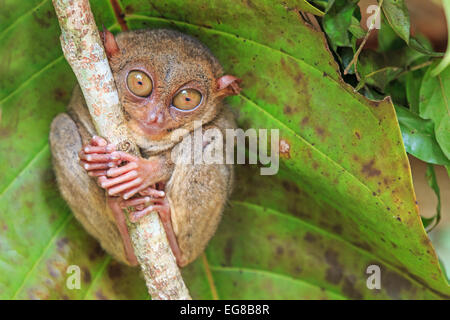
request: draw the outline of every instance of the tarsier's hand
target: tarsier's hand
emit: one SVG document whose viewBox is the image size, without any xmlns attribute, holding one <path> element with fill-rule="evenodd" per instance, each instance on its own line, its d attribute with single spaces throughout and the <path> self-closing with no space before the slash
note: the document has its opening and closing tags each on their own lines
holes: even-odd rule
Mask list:
<svg viewBox="0 0 450 320">
<path fill-rule="evenodd" d="M 162 168 L 161 161 L 157 158 L 145 159 L 141 157 L 134 156 L 128 153 L 120 151 L 114 151 L 111 155 L 111 159 L 115 160 L 118 156 L 119 163 L 127 163 L 122 166 L 110 168 L 106 171 L 106 175 L 100 176 L 98 180 L 100 186 L 108 191 L 109 196 L 121 195 L 126 201 L 139 192 L 156 183 L 160 182 L 162 178 L 161 176 Z"/>
<path fill-rule="evenodd" d="M 120 162 L 120 155 L 114 154 L 115 150 L 115 146 L 113 144 L 109 144 L 106 140 L 98 136 L 94 136 L 87 145 L 83 146 L 82 150 L 79 153 L 80 163 L 83 168 L 87 171 L 88 175 L 95 177 L 105 176 L 107 174 L 107 170 L 114 167 L 117 167 Z"/>
<path fill-rule="evenodd" d="M 108 144 L 106 140 L 98 136 L 94 136 L 89 143 L 79 152 L 80 162 L 90 176 L 98 177 L 98 182 L 101 187 L 107 190 L 109 196 L 121 196 L 126 200 L 130 199 L 132 196 L 154 184 L 162 181 L 162 164 L 160 159 L 156 157 L 150 159 L 146 159 L 132 155 L 128 153 L 116 150 L 114 144 Z M 164 191 L 154 190 L 161 193 L 164 197 Z"/>
</svg>

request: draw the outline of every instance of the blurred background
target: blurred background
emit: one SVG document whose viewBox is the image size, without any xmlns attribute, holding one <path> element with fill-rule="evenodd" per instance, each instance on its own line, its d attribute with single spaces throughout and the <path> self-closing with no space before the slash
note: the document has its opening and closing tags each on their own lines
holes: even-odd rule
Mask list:
<svg viewBox="0 0 450 320">
<path fill-rule="evenodd" d="M 447 26 L 441 0 L 407 0 L 407 5 L 410 13 L 412 34 L 421 34 L 428 37 L 435 51 L 444 52 L 447 47 Z M 445 168 L 442 166 L 435 166 L 438 183 L 441 193 L 442 215 L 442 219 L 438 226 L 433 230 L 429 234 L 439 256 L 445 266 L 447 277 L 450 275 L 450 180 Z M 427 164 L 414 157 L 409 155 L 417 199 L 421 214 L 425 217 L 432 217 L 436 211 L 437 199 L 435 194 L 428 184 L 426 177 L 426 172 Z M 363 18 L 360 21 L 366 21 L 367 13 L 367 7 L 371 5 L 377 4 L 377 0 L 361 0 L 359 4 Z M 371 33 L 369 40 L 365 46 L 365 50 L 376 49 L 378 45 L 377 40 L 377 30 Z M 366 25 L 362 23 L 361 26 L 367 31 Z"/>
</svg>

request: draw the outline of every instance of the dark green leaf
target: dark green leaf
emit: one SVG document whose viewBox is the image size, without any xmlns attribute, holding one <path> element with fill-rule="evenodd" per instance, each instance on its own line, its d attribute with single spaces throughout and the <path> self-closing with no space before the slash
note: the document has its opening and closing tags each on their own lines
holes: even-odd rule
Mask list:
<svg viewBox="0 0 450 320">
<path fill-rule="evenodd" d="M 406 92 L 407 98 L 409 105 L 411 111 L 416 114 L 419 114 L 420 94 L 420 90 L 422 83 L 423 78 L 426 72 L 422 70 L 418 70 L 413 72 L 408 72 L 405 77 L 406 77 Z"/>
<path fill-rule="evenodd" d="M 450 98 L 450 68 L 448 68 L 435 77 L 431 76 L 432 71 L 436 64 L 432 64 L 428 69 L 424 77 L 420 91 L 420 104 L 419 108 L 420 116 L 425 119 L 431 119 L 434 124 L 436 138 L 440 146 L 447 158 L 450 158 L 450 108 L 449 104 Z"/>
<path fill-rule="evenodd" d="M 324 30 L 329 38 L 332 46 L 335 51 L 338 46 L 351 46 L 349 31 L 349 29 L 352 24 L 353 13 L 357 7 L 356 2 L 358 1 L 339 1 L 334 4 L 323 18 L 323 26 Z"/>
<path fill-rule="evenodd" d="M 324 12 L 323 12 L 314 6 L 309 2 L 306 0 L 301 0 L 297 2 L 298 7 L 296 8 L 302 11 L 311 13 L 318 16 L 323 16 L 324 14 Z"/>
<path fill-rule="evenodd" d="M 398 35 L 401 38 L 407 43 L 409 43 L 410 35 L 410 22 L 409 13 L 408 9 L 404 0 L 384 0 L 382 5 L 382 9 L 385 16 L 387 20 L 392 28 Z"/>
<path fill-rule="evenodd" d="M 393 50 L 397 50 L 403 48 L 406 44 L 397 34 L 388 23 L 387 19 L 383 16 L 381 20 L 381 24 L 380 29 L 378 32 L 378 50 L 381 52 L 387 52 Z"/>
<path fill-rule="evenodd" d="M 404 144 L 407 152 L 425 162 L 442 165 L 449 165 L 450 162 L 442 151 L 434 136 L 434 129 L 433 122 L 429 120 L 425 120 L 403 107 L 395 105 L 395 107 L 402 134 Z"/>
<path fill-rule="evenodd" d="M 413 49 L 419 52 L 429 56 L 432 57 L 441 57 L 445 54 L 438 52 L 434 52 L 434 51 L 423 44 L 423 40 L 419 40 L 418 38 L 412 37 L 410 39 L 409 46 Z"/>
<path fill-rule="evenodd" d="M 450 65 L 450 22 L 449 24 L 450 18 L 450 1 L 448 0 L 444 0 L 443 3 L 444 8 L 447 22 L 447 33 L 448 37 L 447 44 L 447 50 L 445 55 L 443 59 L 435 69 L 432 73 L 433 76 L 437 76 L 440 73 Z"/>
<path fill-rule="evenodd" d="M 352 15 L 351 22 L 348 31 L 357 39 L 365 38 L 363 37 L 366 35 L 366 31 L 360 26 L 360 23 L 358 19 L 353 16 Z"/>
</svg>

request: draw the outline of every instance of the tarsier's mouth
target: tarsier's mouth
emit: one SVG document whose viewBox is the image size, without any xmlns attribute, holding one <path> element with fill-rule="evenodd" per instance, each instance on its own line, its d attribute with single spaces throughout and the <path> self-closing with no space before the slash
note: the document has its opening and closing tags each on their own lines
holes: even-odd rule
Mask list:
<svg viewBox="0 0 450 320">
<path fill-rule="evenodd" d="M 157 135 L 162 133 L 166 131 L 164 124 L 161 125 L 155 122 L 151 124 L 150 124 L 135 120 L 138 124 L 141 130 L 145 133 L 149 135 Z"/>
</svg>

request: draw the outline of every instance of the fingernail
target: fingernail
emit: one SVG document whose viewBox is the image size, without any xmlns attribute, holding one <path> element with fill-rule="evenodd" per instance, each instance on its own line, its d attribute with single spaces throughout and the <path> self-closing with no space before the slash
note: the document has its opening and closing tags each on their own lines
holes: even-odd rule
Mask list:
<svg viewBox="0 0 450 320">
<path fill-rule="evenodd" d="M 89 152 L 90 149 L 87 147 L 85 147 L 84 151 L 87 152 Z"/>
<path fill-rule="evenodd" d="M 160 196 L 165 196 L 165 192 L 164 191 L 160 191 L 159 195 L 160 193 Z"/>
<path fill-rule="evenodd" d="M 114 150 L 114 146 L 112 145 L 108 145 L 106 148 L 107 151 L 109 152 L 113 152 Z"/>
<path fill-rule="evenodd" d="M 84 167 L 87 171 L 89 169 L 89 165 L 88 164 L 84 164 Z"/>
<path fill-rule="evenodd" d="M 150 197 L 146 197 L 144 198 L 147 203 L 150 202 Z"/>
<path fill-rule="evenodd" d="M 91 161 L 92 160 L 92 156 L 89 156 L 89 154 L 86 158 L 87 161 Z"/>
<path fill-rule="evenodd" d="M 110 162 L 109 164 L 108 162 L 108 167 L 112 168 L 113 166 L 114 168 L 114 163 Z"/>
<path fill-rule="evenodd" d="M 126 200 L 128 200 L 129 196 L 130 195 L 126 194 L 122 197 Z"/>
</svg>

